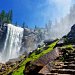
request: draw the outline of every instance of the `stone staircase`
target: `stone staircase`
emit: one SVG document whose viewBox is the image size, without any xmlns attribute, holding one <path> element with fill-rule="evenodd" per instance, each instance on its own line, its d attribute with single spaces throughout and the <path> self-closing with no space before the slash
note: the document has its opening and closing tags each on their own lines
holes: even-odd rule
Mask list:
<svg viewBox="0 0 75 75">
<path fill-rule="evenodd" d="M 50 56 L 49 54 L 47 54 L 48 55 L 43 57 L 44 60 L 42 60 L 40 59 L 41 61 L 43 61 L 43 64 L 44 62 L 47 62 L 48 59 L 49 59 L 49 61 L 48 64 L 45 65 L 43 66 L 42 65 L 39 65 L 40 62 L 38 63 L 38 62 L 34 63 L 34 66 L 32 66 L 32 67 L 30 66 L 27 71 L 29 70 L 29 72 L 27 74 L 25 70 L 25 75 L 75 75 L 75 50 L 74 50 L 75 48 L 72 49 L 69 48 L 69 49 L 66 49 L 66 48 L 64 49 L 60 47 L 56 48 L 57 50 L 59 50 L 59 56 L 54 59 L 53 61 L 50 61 L 50 59 L 49 58 L 51 58 L 52 59 L 52 57 L 54 57 L 55 53 L 53 52 L 53 54 L 51 52 L 52 56 Z M 37 67 L 36 67 L 36 64 L 37 64 Z M 32 69 L 34 67 L 34 69 Z M 58 53 L 58 52 L 57 52 Z M 39 66 L 38 65 L 39 65 Z M 31 67 L 31 68 L 30 68 Z M 40 68 L 41 67 L 41 68 Z"/>
<path fill-rule="evenodd" d="M 67 54 L 66 56 L 66 53 L 68 53 L 63 51 L 61 55 L 60 53 L 59 59 L 60 57 L 64 57 L 64 61 L 60 62 L 62 61 L 58 61 L 60 60 L 58 59 L 57 58 L 54 64 L 54 66 L 50 71 L 50 73 L 45 74 L 48 75 L 75 75 L 75 51 L 72 52 Z"/>
</svg>

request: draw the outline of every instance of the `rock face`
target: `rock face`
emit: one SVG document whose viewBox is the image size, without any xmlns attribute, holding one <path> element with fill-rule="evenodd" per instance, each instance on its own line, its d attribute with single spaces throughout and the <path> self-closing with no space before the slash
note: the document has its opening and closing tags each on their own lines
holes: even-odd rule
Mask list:
<svg viewBox="0 0 75 75">
<path fill-rule="evenodd" d="M 22 49 L 21 49 L 24 53 L 26 51 L 29 55 L 29 52 L 31 52 L 35 49 L 36 49 L 39 43 L 43 40 L 41 35 L 43 34 L 41 33 L 39 33 L 36 29 L 36 31 L 28 29 L 29 28 L 25 28 L 24 31 L 22 43 Z"/>
<path fill-rule="evenodd" d="M 71 27 L 71 31 L 68 33 L 67 38 L 69 42 L 71 42 L 75 43 L 74 41 L 75 39 L 75 24 Z"/>
<path fill-rule="evenodd" d="M 36 46 L 36 38 L 35 40 L 36 36 L 36 35 L 28 29 L 26 28 L 25 27 L 24 32 L 22 43 L 22 50 L 25 51 L 25 49 L 27 53 L 28 53 L 33 50 Z"/>
<path fill-rule="evenodd" d="M 71 28 L 71 30 L 68 35 L 69 38 L 74 38 L 75 36 L 75 23 Z"/>
<path fill-rule="evenodd" d="M 5 39 L 6 39 L 7 27 L 5 26 L 2 28 L 0 28 L 0 51 L 1 53 L 4 43 Z"/>
</svg>

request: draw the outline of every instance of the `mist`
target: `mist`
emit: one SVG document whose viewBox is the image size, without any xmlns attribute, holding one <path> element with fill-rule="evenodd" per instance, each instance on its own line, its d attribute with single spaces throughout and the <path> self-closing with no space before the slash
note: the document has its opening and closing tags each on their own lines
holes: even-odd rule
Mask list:
<svg viewBox="0 0 75 75">
<path fill-rule="evenodd" d="M 70 10 L 66 13 L 68 14 L 65 14 L 65 16 L 60 17 L 60 20 L 59 18 L 55 19 L 55 21 L 51 23 L 50 23 L 47 25 L 51 27 L 48 29 L 50 29 L 48 33 L 49 33 L 49 37 L 50 39 L 54 39 L 63 37 L 63 36 L 68 34 L 71 28 L 71 25 L 72 27 L 74 23 L 75 25 L 75 4 L 71 5 L 68 9 Z M 64 12 L 65 12 L 65 11 L 64 10 Z"/>
</svg>

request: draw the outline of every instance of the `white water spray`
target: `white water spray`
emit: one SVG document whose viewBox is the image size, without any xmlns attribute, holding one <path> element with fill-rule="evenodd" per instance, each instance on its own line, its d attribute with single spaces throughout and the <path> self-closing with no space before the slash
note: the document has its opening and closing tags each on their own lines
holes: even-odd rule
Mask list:
<svg viewBox="0 0 75 75">
<path fill-rule="evenodd" d="M 20 53 L 19 54 L 22 42 L 23 34 L 23 28 L 17 27 L 11 24 L 8 24 L 7 27 L 8 27 L 7 30 L 7 34 L 4 46 L 2 53 L 0 53 L 0 62 L 5 62 L 9 60 L 9 59 L 16 58 L 18 57 Z"/>
</svg>

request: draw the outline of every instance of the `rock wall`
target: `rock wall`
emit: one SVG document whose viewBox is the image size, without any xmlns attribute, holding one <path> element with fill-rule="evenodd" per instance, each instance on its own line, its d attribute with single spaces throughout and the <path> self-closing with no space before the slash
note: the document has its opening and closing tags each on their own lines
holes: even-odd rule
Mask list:
<svg viewBox="0 0 75 75">
<path fill-rule="evenodd" d="M 40 43 L 44 38 L 44 34 L 40 31 L 42 30 L 38 31 L 40 30 L 36 30 L 32 29 L 33 30 L 26 28 L 24 28 L 23 40 L 22 41 L 21 53 L 24 53 L 25 52 L 28 57 L 28 55 L 29 53 L 34 51 L 37 47 L 37 46 L 42 43 Z"/>
<path fill-rule="evenodd" d="M 32 32 L 28 29 L 24 29 L 24 33 L 22 43 L 22 49 L 20 50 L 26 51 L 28 53 L 35 49 L 37 46 L 36 47 L 37 42 L 37 38 L 36 40 L 37 36 L 33 33 L 35 32 Z"/>
<path fill-rule="evenodd" d="M 75 24 L 71 27 L 71 31 L 67 34 L 67 38 L 68 42 L 75 43 Z"/>
<path fill-rule="evenodd" d="M 71 30 L 68 34 L 67 36 L 70 38 L 75 38 L 75 23 L 71 28 Z"/>
</svg>

